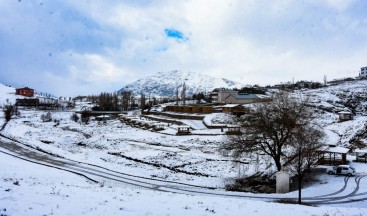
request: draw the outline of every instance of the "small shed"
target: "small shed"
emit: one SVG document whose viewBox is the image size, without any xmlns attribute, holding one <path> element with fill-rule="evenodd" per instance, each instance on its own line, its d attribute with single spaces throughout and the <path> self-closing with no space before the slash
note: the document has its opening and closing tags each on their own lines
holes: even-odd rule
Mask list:
<svg viewBox="0 0 367 216">
<path fill-rule="evenodd" d="M 340 122 L 345 121 L 352 120 L 353 118 L 353 113 L 348 111 L 340 111 L 342 112 L 338 112 L 339 118 L 339 120 Z"/>
<path fill-rule="evenodd" d="M 241 134 L 241 130 L 240 132 L 241 127 L 238 125 L 227 125 L 228 130 L 227 130 L 226 134 L 229 135 L 236 135 Z"/>
<path fill-rule="evenodd" d="M 362 162 L 367 163 L 367 149 L 365 148 L 363 149 L 357 149 L 355 150 L 356 156 L 356 161 L 358 162 Z"/>
<path fill-rule="evenodd" d="M 189 126 L 179 126 L 178 129 L 177 135 L 187 135 L 191 133 L 190 131 L 191 127 Z"/>
<path fill-rule="evenodd" d="M 332 145 L 328 145 L 330 146 L 326 146 L 321 150 L 319 152 L 319 157 L 318 155 L 319 163 L 322 164 L 327 164 L 334 165 L 347 164 L 346 155 L 350 150 L 350 149 L 344 147 Z"/>
</svg>

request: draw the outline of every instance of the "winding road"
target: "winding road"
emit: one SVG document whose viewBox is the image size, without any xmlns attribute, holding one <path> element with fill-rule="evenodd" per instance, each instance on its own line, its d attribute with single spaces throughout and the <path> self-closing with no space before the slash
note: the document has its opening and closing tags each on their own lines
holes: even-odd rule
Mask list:
<svg viewBox="0 0 367 216">
<path fill-rule="evenodd" d="M 5 154 L 33 163 L 62 170 L 76 174 L 86 178 L 91 181 L 103 185 L 136 187 L 165 192 L 170 192 L 188 194 L 210 195 L 242 198 L 257 199 L 269 201 L 284 200 L 286 199 L 296 201 L 297 197 L 287 197 L 277 194 L 268 194 L 258 195 L 247 193 L 229 192 L 222 189 L 205 187 L 177 182 L 161 180 L 133 175 L 116 171 L 103 167 L 91 164 L 71 160 L 51 155 L 33 148 L 32 147 L 7 138 L 1 135 L 0 140 L 0 153 Z M 302 198 L 304 203 L 315 205 L 323 205 L 340 204 L 363 201 L 367 200 L 367 191 L 360 191 L 360 186 L 362 181 L 367 179 L 367 174 L 353 177 L 345 177 L 343 187 L 337 191 L 322 195 Z"/>
</svg>

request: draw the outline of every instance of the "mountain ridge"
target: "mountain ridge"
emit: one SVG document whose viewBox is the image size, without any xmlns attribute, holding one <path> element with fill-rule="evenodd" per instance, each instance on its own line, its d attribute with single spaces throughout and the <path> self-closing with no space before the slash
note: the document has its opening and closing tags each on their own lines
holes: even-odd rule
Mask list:
<svg viewBox="0 0 367 216">
<path fill-rule="evenodd" d="M 174 97 L 176 93 L 178 87 L 180 92 L 184 83 L 186 87 L 186 95 L 189 96 L 199 92 L 208 92 L 213 90 L 216 88 L 240 88 L 244 86 L 244 84 L 224 78 L 218 78 L 208 75 L 201 74 L 196 72 L 187 72 L 176 70 L 165 72 L 159 72 L 151 76 L 141 79 L 135 81 L 122 87 L 118 92 L 130 91 L 137 95 L 144 94 L 146 95 L 166 97 Z"/>
</svg>

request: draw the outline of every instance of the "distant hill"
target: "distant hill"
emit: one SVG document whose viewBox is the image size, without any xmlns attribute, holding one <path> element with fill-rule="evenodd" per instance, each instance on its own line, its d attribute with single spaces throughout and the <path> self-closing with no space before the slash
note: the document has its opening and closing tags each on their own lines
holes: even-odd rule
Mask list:
<svg viewBox="0 0 367 216">
<path fill-rule="evenodd" d="M 146 95 L 151 94 L 151 96 L 161 96 L 170 97 L 175 96 L 176 89 L 179 87 L 179 91 L 181 91 L 183 82 L 186 86 L 186 95 L 189 96 L 196 93 L 201 92 L 209 92 L 217 88 L 240 88 L 244 85 L 237 82 L 222 78 L 216 78 L 211 76 L 193 72 L 187 72 L 175 70 L 168 72 L 159 72 L 154 75 L 138 80 L 123 87 L 119 92 L 126 91 L 132 91 L 136 95 L 140 95 L 142 92 Z"/>
</svg>

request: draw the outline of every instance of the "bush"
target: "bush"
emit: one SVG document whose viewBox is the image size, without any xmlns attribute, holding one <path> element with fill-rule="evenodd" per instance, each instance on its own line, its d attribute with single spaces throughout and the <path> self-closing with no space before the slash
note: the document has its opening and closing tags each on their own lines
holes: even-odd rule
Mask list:
<svg viewBox="0 0 367 216">
<path fill-rule="evenodd" d="M 11 117 L 14 115 L 19 115 L 19 113 L 17 107 L 13 105 L 9 104 L 8 105 L 4 105 L 3 109 L 4 115 L 4 119 L 5 117 L 6 122 L 10 121 Z"/>
<path fill-rule="evenodd" d="M 73 122 L 78 122 L 79 120 L 79 116 L 75 113 L 74 112 L 71 116 L 71 120 L 75 121 Z"/>
<path fill-rule="evenodd" d="M 228 191 L 253 192 L 251 193 L 274 193 L 275 191 L 275 183 L 276 185 L 275 179 L 271 178 L 268 174 L 258 173 L 251 176 L 235 179 L 234 182 L 225 185 L 225 189 Z"/>
<path fill-rule="evenodd" d="M 47 112 L 46 115 L 44 114 L 41 115 L 41 120 L 44 122 L 51 122 L 52 121 L 52 117 L 51 112 Z"/>
<path fill-rule="evenodd" d="M 81 121 L 85 124 L 88 124 L 90 119 L 90 116 L 86 113 L 82 113 L 81 117 Z"/>
</svg>

